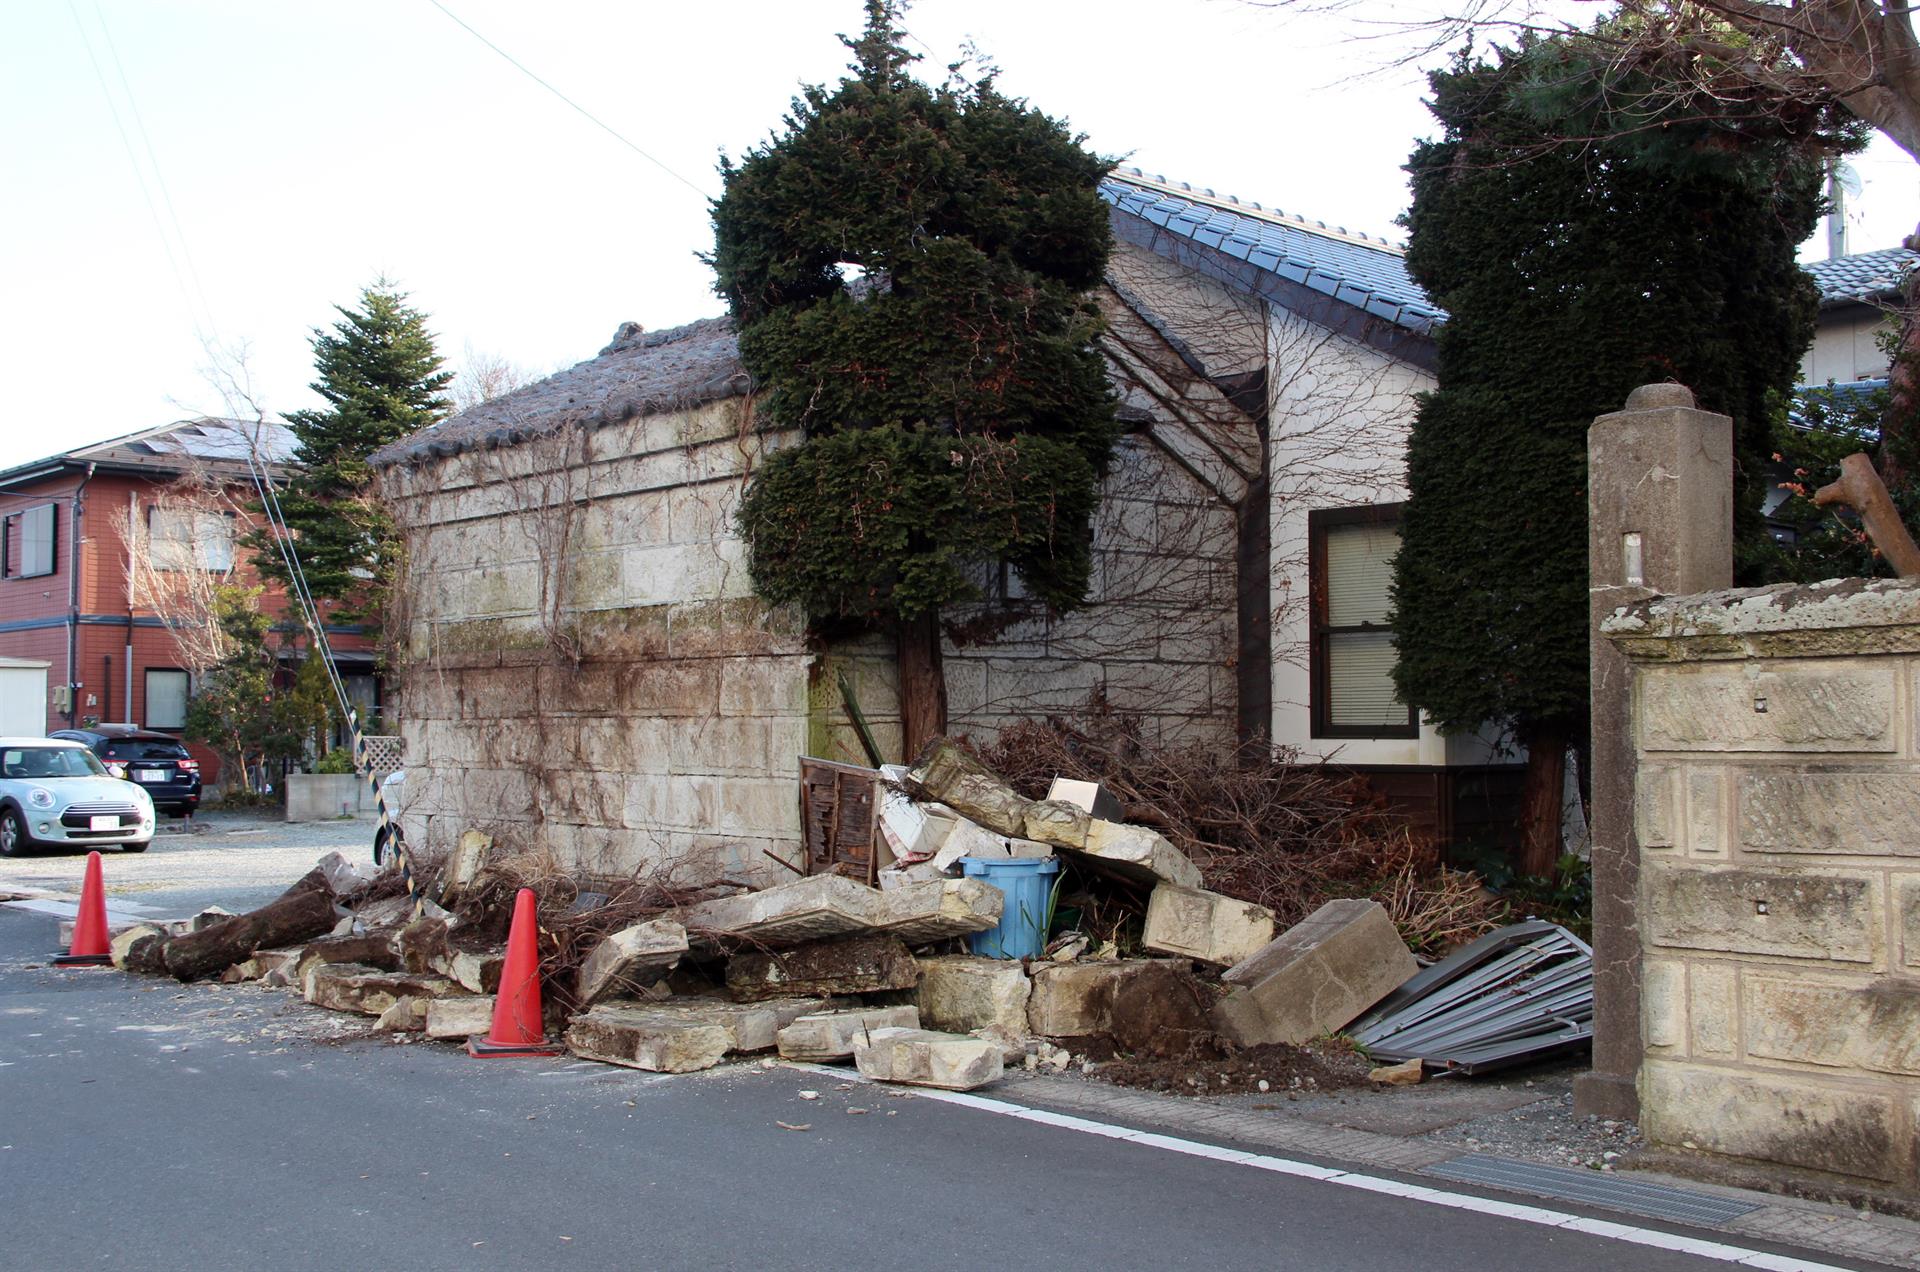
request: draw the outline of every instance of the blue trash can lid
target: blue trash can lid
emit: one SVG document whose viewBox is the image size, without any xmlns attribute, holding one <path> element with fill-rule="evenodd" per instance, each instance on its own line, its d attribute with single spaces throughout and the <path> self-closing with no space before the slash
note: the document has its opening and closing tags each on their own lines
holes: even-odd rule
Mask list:
<svg viewBox="0 0 1920 1272">
<path fill-rule="evenodd" d="M 959 859 L 965 876 L 982 876 L 994 874 L 1009 874 L 1028 873 L 1049 874 L 1058 871 L 1061 862 L 1056 858 L 980 858 L 964 857 Z"/>
</svg>

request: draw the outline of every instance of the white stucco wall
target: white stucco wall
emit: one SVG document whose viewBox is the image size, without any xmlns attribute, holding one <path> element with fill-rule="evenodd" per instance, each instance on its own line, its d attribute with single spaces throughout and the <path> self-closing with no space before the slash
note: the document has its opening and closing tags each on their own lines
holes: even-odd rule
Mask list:
<svg viewBox="0 0 1920 1272">
<path fill-rule="evenodd" d="M 1876 308 L 1860 304 L 1826 311 L 1821 314 L 1813 344 L 1802 358 L 1800 380 L 1802 384 L 1823 385 L 1830 381 L 1844 383 L 1858 379 L 1883 377 L 1888 371 L 1888 358 L 1879 347 L 1877 337 L 1889 321 L 1887 315 Z"/>
</svg>

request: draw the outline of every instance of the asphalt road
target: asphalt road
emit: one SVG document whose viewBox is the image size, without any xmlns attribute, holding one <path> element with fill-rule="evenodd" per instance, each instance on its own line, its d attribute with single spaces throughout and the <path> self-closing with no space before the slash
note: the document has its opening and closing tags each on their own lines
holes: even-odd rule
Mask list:
<svg viewBox="0 0 1920 1272">
<path fill-rule="evenodd" d="M 111 972 L 36 967 L 55 938 L 52 918 L 0 908 L 0 1266 L 42 1270 L 157 1266 L 201 1269 L 780 1268 L 888 1269 L 1037 1267 L 1195 1269 L 1617 1269 L 1728 1268 L 1728 1263 L 1117 1141 L 795 1069 L 740 1066 L 668 1078 L 561 1059 L 480 1062 L 451 1047 L 370 1039 L 322 1046 L 275 1025 L 305 1005 L 253 986 L 180 986 Z"/>
</svg>

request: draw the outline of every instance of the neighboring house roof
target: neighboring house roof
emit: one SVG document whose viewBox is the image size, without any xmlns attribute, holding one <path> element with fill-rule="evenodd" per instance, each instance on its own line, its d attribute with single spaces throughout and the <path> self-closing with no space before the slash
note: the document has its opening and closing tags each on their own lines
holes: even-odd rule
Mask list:
<svg viewBox="0 0 1920 1272">
<path fill-rule="evenodd" d="M 1903 246 L 1805 263 L 1802 268 L 1813 277 L 1819 289 L 1821 307 L 1891 298 L 1897 292 L 1901 277 L 1916 261 L 1920 261 L 1920 255 Z"/>
<path fill-rule="evenodd" d="M 85 446 L 0 471 L 0 489 L 93 465 L 102 470 L 147 474 L 165 480 L 195 468 L 243 480 L 248 474 L 247 456 L 250 450 L 275 469 L 292 462 L 296 439 L 286 424 L 275 421 L 242 421 L 210 418 L 179 421 Z"/>
<path fill-rule="evenodd" d="M 575 425 L 601 427 L 643 415 L 685 409 L 748 392 L 751 380 L 739 358 L 731 323 L 726 318 L 711 318 L 656 332 L 645 332 L 634 323 L 623 324 L 610 344 L 594 358 L 486 402 L 375 451 L 369 461 L 377 468 L 516 444 Z"/>
</svg>

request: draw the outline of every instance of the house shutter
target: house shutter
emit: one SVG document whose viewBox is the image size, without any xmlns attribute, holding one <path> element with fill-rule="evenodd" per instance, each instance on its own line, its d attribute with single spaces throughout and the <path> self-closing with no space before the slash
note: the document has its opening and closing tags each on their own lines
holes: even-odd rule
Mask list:
<svg viewBox="0 0 1920 1272">
<path fill-rule="evenodd" d="M 1326 646 L 1330 725 L 1352 727 L 1405 725 L 1407 708 L 1397 700 L 1391 676 L 1396 660 L 1391 634 L 1385 629 L 1391 606 L 1392 561 L 1400 543 L 1397 528 L 1391 526 L 1357 525 L 1329 527 L 1325 540 L 1327 623 L 1331 629 Z M 1382 628 L 1378 631 L 1339 631 L 1363 626 Z"/>
</svg>

